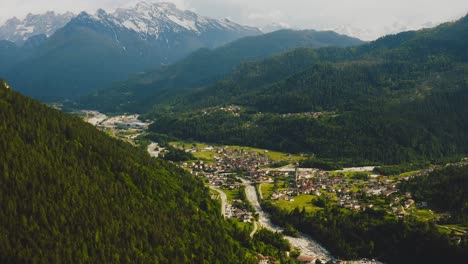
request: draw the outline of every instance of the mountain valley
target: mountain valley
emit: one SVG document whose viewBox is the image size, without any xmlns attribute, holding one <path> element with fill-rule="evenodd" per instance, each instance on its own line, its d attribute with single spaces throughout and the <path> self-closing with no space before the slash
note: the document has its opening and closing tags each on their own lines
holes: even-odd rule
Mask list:
<svg viewBox="0 0 468 264">
<path fill-rule="evenodd" d="M 436 15 L 419 15 L 437 1 L 417 10 L 409 10 L 413 3 L 382 3 L 381 18 L 359 29 L 347 20 L 350 12 L 358 24 L 375 17 L 380 8 L 357 1 L 349 5 L 335 0 L 285 3 L 273 0 L 262 6 L 260 0 L 207 3 L 200 1 L 114 1 L 73 3 L 66 0 L 39 8 L 40 1 L 26 0 L 5 4 L 0 31 L 0 263 L 318 263 L 336 264 L 427 263 L 464 263 L 468 257 L 468 9 L 461 18 L 438 25 L 424 23 L 449 16 L 450 2 Z M 288 29 L 314 22 L 318 25 L 344 25 L 332 31 Z M 396 32 L 367 42 L 341 33 L 368 36 L 384 30 Z M 381 27 L 399 15 L 403 18 L 385 28 Z M 332 6 L 336 17 L 328 14 L 325 6 Z"/>
</svg>

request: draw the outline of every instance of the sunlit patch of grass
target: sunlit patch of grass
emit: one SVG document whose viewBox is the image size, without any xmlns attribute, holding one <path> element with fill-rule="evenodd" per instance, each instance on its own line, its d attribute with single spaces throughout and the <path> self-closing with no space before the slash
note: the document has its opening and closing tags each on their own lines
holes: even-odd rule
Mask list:
<svg viewBox="0 0 468 264">
<path fill-rule="evenodd" d="M 316 206 L 312 204 L 312 200 L 317 196 L 311 195 L 301 195 L 293 197 L 295 201 L 290 201 L 282 200 L 274 201 L 274 204 L 281 208 L 291 211 L 295 209 L 296 207 L 302 210 L 303 206 L 307 212 L 314 212 L 318 210 L 321 210 L 321 208 Z"/>
<path fill-rule="evenodd" d="M 237 189 L 232 190 L 230 189 L 223 189 L 223 192 L 226 193 L 227 199 L 229 203 L 232 203 L 233 200 L 238 199 L 240 198 L 239 194 L 239 190 Z"/>
<path fill-rule="evenodd" d="M 274 184 L 272 183 L 262 183 L 261 186 L 260 190 L 262 194 L 264 200 L 265 199 L 269 199 L 273 191 L 273 188 Z"/>
</svg>

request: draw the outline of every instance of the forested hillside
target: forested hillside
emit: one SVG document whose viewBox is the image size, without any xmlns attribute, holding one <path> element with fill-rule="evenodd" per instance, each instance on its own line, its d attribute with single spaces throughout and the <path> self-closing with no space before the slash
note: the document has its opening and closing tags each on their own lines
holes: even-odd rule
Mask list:
<svg viewBox="0 0 468 264">
<path fill-rule="evenodd" d="M 401 187 L 405 191 L 410 191 L 416 200 L 428 202 L 428 206 L 439 212 L 448 212 L 452 215 L 449 220 L 450 222 L 464 225 L 468 225 L 468 165 L 458 167 L 456 166 L 451 166 L 442 170 L 439 170 L 423 177 L 417 177 L 403 183 Z"/>
<path fill-rule="evenodd" d="M 459 243 L 450 240 L 448 234 L 441 232 L 436 223 L 428 221 L 423 222 L 411 216 L 407 216 L 403 219 L 390 216 L 384 211 L 380 210 L 368 209 L 363 212 L 356 212 L 348 211 L 328 203 L 322 210 L 311 212 L 297 208 L 291 211 L 285 210 L 274 206 L 269 201 L 261 205 L 271 214 L 273 223 L 281 225 L 291 225 L 317 239 L 337 256 L 347 259 L 351 259 L 361 257 L 376 258 L 385 263 L 463 263 L 468 256 L 468 242 L 465 235 Z"/>
<path fill-rule="evenodd" d="M 368 162 L 399 163 L 421 159 L 430 160 L 468 153 L 468 142 L 465 136 L 468 130 L 468 78 L 468 49 L 465 44 L 468 40 L 468 16 L 454 22 L 444 24 L 436 28 L 387 36 L 365 45 L 348 48 L 324 48 L 316 50 L 297 50 L 257 62 L 247 63 L 240 66 L 227 78 L 214 85 L 183 95 L 169 102 L 157 105 L 147 117 L 157 119 L 151 129 L 155 132 L 182 138 L 210 142 L 250 145 L 292 152 L 306 152 L 329 158 L 344 159 L 356 164 Z"/>
<path fill-rule="evenodd" d="M 148 111 L 153 105 L 167 100 L 187 90 L 191 90 L 213 84 L 217 81 L 222 79 L 243 62 L 258 60 L 275 54 L 302 47 L 317 48 L 332 46 L 337 47 L 344 47 L 362 44 L 360 40 L 328 31 L 322 31 L 306 30 L 302 31 L 286 30 L 281 30 L 267 34 L 243 38 L 216 49 L 200 49 L 179 62 L 139 75 L 134 76 L 126 81 L 117 83 L 109 88 L 98 92 L 82 100 L 82 104 L 88 107 L 92 107 L 107 111 L 122 111 L 141 112 Z"/>
<path fill-rule="evenodd" d="M 0 81 L 0 191 L 0 262 L 5 263 L 225 263 L 256 263 L 256 257 L 232 238 L 235 229 L 222 220 L 217 204 L 210 199 L 207 190 L 202 183 L 175 166 L 161 160 L 150 158 L 148 154 L 130 145 L 111 138 L 75 117 L 66 115 L 16 93 L 4 81 Z"/>
<path fill-rule="evenodd" d="M 276 205 L 270 200 L 264 201 L 262 206 L 269 211 L 273 221 L 281 225 L 292 225 L 303 232 L 308 233 L 322 243 L 339 257 L 350 258 L 362 257 L 377 258 L 385 263 L 463 263 L 468 257 L 468 240 L 466 233 L 468 206 L 468 165 L 467 160 L 442 167 L 438 167 L 426 174 L 420 174 L 403 181 L 398 186 L 402 194 L 409 192 L 419 208 L 425 207 L 420 204 L 426 203 L 438 216 L 430 220 L 413 213 L 398 217 L 376 205 L 359 212 L 345 209 L 339 206 L 329 197 L 322 195 L 321 206 L 323 210 L 309 211 L 299 208 L 292 210 L 287 210 Z M 375 202 L 376 200 L 362 192 L 359 199 Z M 391 204 L 398 200 L 388 196 L 387 201 Z M 408 207 L 407 212 L 415 210 Z"/>
</svg>

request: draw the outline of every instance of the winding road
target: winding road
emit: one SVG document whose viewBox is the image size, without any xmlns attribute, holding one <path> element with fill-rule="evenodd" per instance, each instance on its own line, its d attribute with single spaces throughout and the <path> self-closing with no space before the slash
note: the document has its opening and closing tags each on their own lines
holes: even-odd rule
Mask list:
<svg viewBox="0 0 468 264">
<path fill-rule="evenodd" d="M 300 249 L 302 254 L 310 256 L 319 258 L 326 261 L 333 259 L 330 253 L 323 247 L 318 243 L 308 236 L 300 232 L 300 236 L 298 238 L 287 236 L 284 237 L 290 242 L 293 247 Z M 259 223 L 261 226 L 276 232 L 282 232 L 283 229 L 273 224 L 269 218 L 267 213 L 261 208 L 255 188 L 253 184 L 245 179 L 239 178 L 242 181 L 246 188 L 245 189 L 247 198 L 252 205 L 259 214 Z"/>
<path fill-rule="evenodd" d="M 226 215 L 226 210 L 227 200 L 227 196 L 223 191 L 216 187 L 212 186 L 209 187 L 209 188 L 219 193 L 221 198 L 222 205 L 221 207 L 222 215 L 225 219 Z"/>
<path fill-rule="evenodd" d="M 253 238 L 253 237 L 258 230 L 258 226 L 259 224 L 255 221 L 253 222 L 254 228 L 250 234 L 250 237 Z"/>
</svg>

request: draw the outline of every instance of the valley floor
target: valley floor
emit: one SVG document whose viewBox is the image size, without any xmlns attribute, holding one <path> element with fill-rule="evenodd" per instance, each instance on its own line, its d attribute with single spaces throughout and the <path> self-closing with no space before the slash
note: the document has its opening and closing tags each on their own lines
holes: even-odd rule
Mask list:
<svg viewBox="0 0 468 264">
<path fill-rule="evenodd" d="M 240 224 L 249 226 L 252 237 L 260 226 L 280 233 L 284 229 L 274 225 L 266 212 L 262 209 L 260 201 L 268 201 L 278 207 L 291 211 L 297 208 L 312 212 L 321 210 L 324 202 L 336 204 L 346 210 L 358 212 L 372 208 L 386 211 L 390 217 L 401 218 L 410 215 L 426 221 L 447 217 L 444 213 L 437 213 L 428 209 L 426 201 L 415 201 L 410 192 L 402 193 L 398 188 L 399 182 L 424 175 L 434 171 L 436 166 L 389 177 L 380 175 L 374 172 L 375 166 L 368 166 L 331 171 L 326 171 L 313 168 L 297 168 L 298 162 L 306 158 L 301 155 L 294 155 L 261 149 L 237 146 L 210 145 L 201 143 L 171 142 L 170 146 L 192 154 L 197 160 L 180 162 L 180 166 L 196 177 L 202 178 L 213 191 L 212 198 L 221 199 L 223 217 L 237 219 Z M 135 138 L 145 133 L 148 124 L 142 123 L 134 116 L 109 117 L 95 112 L 85 112 L 87 121 L 101 129 L 135 145 Z M 324 261 L 335 259 L 328 251 L 310 237 L 300 232 L 298 237 L 285 236 L 287 240 L 305 256 Z M 451 233 L 456 236 L 467 234 L 468 227 L 453 225 L 439 225 L 440 230 Z M 154 142 L 146 142 L 148 152 L 155 158 L 166 151 Z M 361 260 L 360 263 L 377 263 L 377 261 Z M 281 163 L 280 167 L 274 166 Z"/>
</svg>

